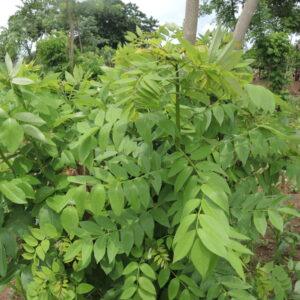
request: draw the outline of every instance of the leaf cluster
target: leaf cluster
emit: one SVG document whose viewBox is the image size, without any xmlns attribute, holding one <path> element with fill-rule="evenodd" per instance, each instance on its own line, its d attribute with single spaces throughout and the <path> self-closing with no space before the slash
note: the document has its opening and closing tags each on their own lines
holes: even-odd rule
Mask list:
<svg viewBox="0 0 300 300">
<path fill-rule="evenodd" d="M 183 39 L 181 32 L 162 27 L 156 33 L 148 34 L 138 29 L 136 34 L 130 32 L 127 37 L 132 42 L 118 49 L 114 68 L 107 68 L 100 82 L 89 79 L 91 75 L 78 66 L 72 73 L 65 72 L 63 80 L 58 79 L 58 74 L 49 73 L 41 77 L 32 65 L 14 64 L 7 54 L 5 66 L 1 66 L 0 123 L 0 267 L 1 285 L 7 284 L 13 279 L 20 283 L 20 293 L 29 300 L 86 299 L 258 299 L 262 294 L 251 280 L 247 271 L 251 260 L 253 242 L 266 233 L 268 222 L 278 231 L 284 231 L 284 221 L 287 215 L 299 216 L 298 212 L 281 204 L 284 199 L 276 187 L 283 169 L 290 179 L 300 182 L 299 137 L 289 118 L 295 114 L 288 105 L 265 88 L 249 85 L 252 79 L 250 65 L 251 61 L 243 60 L 241 51 L 234 50 L 234 41 L 227 41 L 227 35 L 217 30 L 208 46 L 200 43 L 194 47 Z M 283 280 L 282 289 L 287 296 L 293 294 L 289 280 Z M 284 279 L 281 271 L 273 266 L 270 271 Z"/>
</svg>

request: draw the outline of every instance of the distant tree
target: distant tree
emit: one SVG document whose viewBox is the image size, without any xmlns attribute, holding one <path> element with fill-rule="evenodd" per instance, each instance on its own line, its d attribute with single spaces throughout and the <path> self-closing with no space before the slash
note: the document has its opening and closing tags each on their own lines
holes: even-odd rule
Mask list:
<svg viewBox="0 0 300 300">
<path fill-rule="evenodd" d="M 14 41 L 18 46 L 17 52 L 21 53 L 28 56 L 31 56 L 35 44 L 43 35 L 48 34 L 53 30 L 59 30 L 61 26 L 58 21 L 59 12 L 60 10 L 58 5 L 59 1 L 55 0 L 22 0 L 22 5 L 18 7 L 17 12 L 9 18 L 7 30 L 10 42 Z"/>
<path fill-rule="evenodd" d="M 70 28 L 70 19 L 68 15 L 67 3 L 72 4 L 73 8 L 72 15 L 72 20 L 74 29 L 74 42 L 81 51 L 95 51 L 96 48 L 101 48 L 105 46 L 109 46 L 116 48 L 118 44 L 125 42 L 125 36 L 127 31 L 135 31 L 137 26 L 146 31 L 150 31 L 155 30 L 158 21 L 151 17 L 149 18 L 142 12 L 138 8 L 134 3 L 125 4 L 120 0 L 89 0 L 83 1 L 65 0 L 68 2 L 56 0 L 22 0 L 22 4 L 18 8 L 17 12 L 12 16 L 9 19 L 7 28 L 0 29 L 0 45 L 12 44 L 17 48 L 15 52 L 32 58 L 34 47 L 37 41 L 50 34 L 53 30 L 58 31 L 63 31 L 68 33 L 73 32 Z M 0 52 L 1 53 L 6 51 L 2 48 Z"/>
<path fill-rule="evenodd" d="M 68 35 L 68 49 L 69 65 L 71 69 L 74 67 L 74 50 L 75 30 L 74 11 L 74 9 L 76 2 L 71 0 L 65 0 L 66 8 L 67 12 L 68 28 L 69 26 Z"/>
<path fill-rule="evenodd" d="M 78 27 L 78 35 L 75 42 L 79 43 L 80 38 L 83 47 L 89 47 L 92 45 L 101 48 L 105 46 L 116 48 L 119 43 L 125 43 L 125 36 L 127 31 L 131 31 L 135 32 L 137 26 L 143 30 L 149 32 L 154 30 L 157 25 L 157 21 L 151 17 L 149 19 L 144 13 L 139 10 L 137 5 L 131 3 L 125 4 L 119 0 L 89 0 L 80 2 L 76 6 L 76 15 Z"/>
<path fill-rule="evenodd" d="M 300 33 L 300 0 L 260 0 L 249 28 L 247 37 L 255 40 L 257 36 L 261 36 L 267 33 L 273 32 L 277 32 Z M 216 15 L 216 19 L 218 23 L 233 31 L 237 22 L 239 9 L 245 4 L 246 0 L 203 0 L 200 13 L 203 15 L 209 15 L 214 13 Z"/>
</svg>

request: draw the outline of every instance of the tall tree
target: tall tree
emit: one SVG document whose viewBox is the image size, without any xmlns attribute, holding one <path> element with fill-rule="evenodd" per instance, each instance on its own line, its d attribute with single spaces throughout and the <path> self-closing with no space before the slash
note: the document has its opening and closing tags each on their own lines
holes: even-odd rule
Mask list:
<svg viewBox="0 0 300 300">
<path fill-rule="evenodd" d="M 184 38 L 190 42 L 192 44 L 194 44 L 196 39 L 198 21 L 199 13 L 199 0 L 186 0 L 186 7 L 184 23 Z"/>
<path fill-rule="evenodd" d="M 251 21 L 255 12 L 257 7 L 260 0 L 247 0 L 244 6 L 241 14 L 236 25 L 233 35 L 234 40 L 238 43 L 238 48 L 241 48 Z"/>
<path fill-rule="evenodd" d="M 69 0 L 65 0 L 67 13 L 68 22 L 69 26 L 68 41 L 68 49 L 69 65 L 72 69 L 74 65 L 74 47 L 75 29 L 75 24 L 73 14 L 73 1 Z"/>
<path fill-rule="evenodd" d="M 275 32 L 300 33 L 300 0 L 260 0 L 248 30 L 247 39 L 251 39 L 255 41 L 257 37 L 261 38 L 265 33 Z M 201 15 L 209 15 L 214 14 L 218 23 L 233 31 L 237 22 L 237 14 L 241 6 L 245 4 L 246 0 L 203 0 L 203 5 L 201 2 Z"/>
</svg>

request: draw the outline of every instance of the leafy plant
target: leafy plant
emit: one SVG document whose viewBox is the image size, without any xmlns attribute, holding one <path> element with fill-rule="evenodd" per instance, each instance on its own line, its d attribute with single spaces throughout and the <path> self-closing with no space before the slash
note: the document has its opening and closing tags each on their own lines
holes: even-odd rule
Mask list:
<svg viewBox="0 0 300 300">
<path fill-rule="evenodd" d="M 287 116 L 294 113 L 287 104 L 264 88 L 250 85 L 251 77 L 250 61 L 242 60 L 242 52 L 234 50 L 234 42 L 223 42 L 228 37 L 219 30 L 215 32 L 209 46 L 201 45 L 193 46 L 181 38 L 181 33 L 162 28 L 155 34 L 145 34 L 138 29 L 137 34 L 129 33 L 127 38 L 132 42 L 117 50 L 114 68 L 107 68 L 100 83 L 89 79 L 91 75 L 78 66 L 72 74 L 65 72 L 65 81 L 61 82 L 53 74 L 40 78 L 35 70 L 19 63 L 14 67 L 8 55 L 6 59 L 6 70 L 1 71 L 0 149 L 1 160 L 0 187 L 1 197 L 0 266 L 1 286 L 15 279 L 21 283 L 19 292 L 29 300 L 52 299 L 235 299 L 256 299 L 255 285 L 248 284 L 247 265 L 252 257 L 251 243 L 266 232 L 268 221 L 279 230 L 283 231 L 283 215 L 299 216 L 298 212 L 282 205 L 283 199 L 276 187 L 282 169 L 286 169 L 289 178 L 299 180 L 299 158 L 298 137 Z"/>
<path fill-rule="evenodd" d="M 270 89 L 274 92 L 280 94 L 283 88 L 287 86 L 290 80 L 288 76 L 289 63 L 292 52 L 292 46 L 289 40 L 288 34 L 283 32 L 279 32 L 261 36 L 256 42 L 255 47 L 253 51 L 254 57 L 257 61 L 258 66 L 262 69 L 262 77 L 267 79 L 270 83 Z"/>
<path fill-rule="evenodd" d="M 67 37 L 63 33 L 59 32 L 55 32 L 54 34 L 47 37 L 37 42 L 37 46 L 36 57 L 38 63 L 42 64 L 44 68 L 49 71 L 49 69 L 58 72 L 66 69 L 68 64 L 67 43 Z"/>
</svg>

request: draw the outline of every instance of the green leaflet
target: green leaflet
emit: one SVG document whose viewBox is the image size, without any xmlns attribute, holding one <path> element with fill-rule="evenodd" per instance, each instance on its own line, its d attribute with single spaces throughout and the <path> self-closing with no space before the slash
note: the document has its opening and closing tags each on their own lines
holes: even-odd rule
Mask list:
<svg viewBox="0 0 300 300">
<path fill-rule="evenodd" d="M 177 175 L 174 186 L 175 188 L 175 193 L 177 193 L 181 190 L 185 183 L 188 179 L 191 174 L 192 174 L 193 170 L 193 168 L 191 167 L 187 167 L 184 169 Z"/>
<path fill-rule="evenodd" d="M 56 195 L 53 197 L 51 197 L 46 200 L 48 206 L 55 211 L 55 212 L 60 213 L 62 209 L 66 206 L 69 201 L 69 200 L 66 196 L 60 195 Z"/>
<path fill-rule="evenodd" d="M 168 299 L 171 300 L 175 299 L 179 291 L 180 282 L 179 281 L 177 278 L 175 278 L 171 280 L 168 286 Z"/>
<path fill-rule="evenodd" d="M 211 185 L 205 184 L 201 186 L 201 191 L 208 197 L 216 204 L 225 211 L 228 212 L 228 199 L 226 194 L 223 190 L 219 189 L 219 190 L 214 187 L 209 186 Z"/>
<path fill-rule="evenodd" d="M 267 223 L 265 213 L 260 211 L 255 211 L 253 215 L 253 221 L 256 228 L 261 235 L 264 236 L 266 232 L 267 227 Z"/>
<path fill-rule="evenodd" d="M 79 218 L 78 213 L 75 207 L 71 206 L 67 206 L 62 212 L 60 218 L 61 224 L 64 229 L 69 233 L 72 233 L 74 227 L 77 227 L 79 224 Z"/>
<path fill-rule="evenodd" d="M 99 215 L 104 208 L 105 207 L 106 199 L 106 191 L 103 185 L 98 184 L 93 187 L 90 193 L 90 198 L 89 196 L 88 204 L 86 205 L 90 210 L 95 216 Z"/>
<path fill-rule="evenodd" d="M 234 145 L 235 151 L 237 154 L 238 158 L 242 161 L 243 165 L 245 165 L 247 161 L 248 157 L 250 153 L 250 145 L 249 141 L 246 137 L 242 136 L 238 136 L 240 137 L 235 138 Z"/>
<path fill-rule="evenodd" d="M 211 271 L 212 265 L 213 267 L 213 262 L 216 258 L 216 256 L 206 248 L 203 244 L 200 239 L 196 239 L 193 246 L 190 254 L 190 258 L 196 270 L 200 273 L 203 278 L 205 278 L 209 271 Z"/>
<path fill-rule="evenodd" d="M 144 277 L 139 277 L 138 282 L 140 287 L 147 292 L 152 295 L 156 295 L 156 291 L 154 286 L 153 284 L 148 278 Z"/>
<path fill-rule="evenodd" d="M 225 246 L 229 246 L 230 243 L 228 233 L 221 222 L 207 215 L 200 215 L 199 218 L 200 223 L 202 227 L 203 228 L 198 230 L 198 234 L 205 247 L 206 247 L 210 250 L 216 254 L 220 256 L 226 256 L 226 251 L 224 251 L 225 247 Z"/>
<path fill-rule="evenodd" d="M 86 283 L 80 283 L 77 288 L 77 292 L 79 295 L 84 294 L 86 294 L 93 290 L 95 288 L 91 285 Z"/>
<path fill-rule="evenodd" d="M 269 208 L 268 213 L 269 219 L 273 226 L 280 231 L 283 232 L 283 226 L 284 228 L 283 220 L 281 216 L 277 211 L 271 210 Z"/>
<path fill-rule="evenodd" d="M 167 213 L 162 209 L 163 208 L 158 207 L 154 209 L 153 209 L 151 213 L 155 221 L 161 224 L 166 227 L 169 227 L 170 225 Z"/>
<path fill-rule="evenodd" d="M 64 256 L 64 261 L 69 261 L 73 260 L 73 258 L 79 254 L 82 249 L 83 245 L 84 245 L 82 241 L 83 240 L 77 240 L 71 244 L 68 248 Z"/>
<path fill-rule="evenodd" d="M 220 126 L 222 125 L 224 118 L 224 111 L 222 107 L 218 105 L 219 106 L 214 106 L 213 108 L 213 112 L 214 116 L 218 122 Z"/>
<path fill-rule="evenodd" d="M 186 216 L 185 216 L 181 221 L 179 226 L 173 239 L 173 244 L 175 245 L 179 240 L 183 238 L 185 234 L 191 226 L 196 221 L 197 217 L 197 215 L 195 214 L 191 214 Z"/>
<path fill-rule="evenodd" d="M 154 229 L 154 221 L 152 216 L 148 213 L 143 213 L 140 218 L 139 222 L 141 226 L 145 232 L 148 237 L 151 238 L 153 237 Z"/>
<path fill-rule="evenodd" d="M 245 280 L 245 276 L 243 268 L 243 262 L 241 260 L 233 251 L 229 250 L 228 251 L 226 257 L 227 260 L 231 265 L 240 277 L 244 280 Z"/>
<path fill-rule="evenodd" d="M 234 151 L 233 146 L 231 142 L 226 142 L 221 151 L 220 152 L 220 161 L 223 169 L 227 169 L 228 167 L 232 166 L 234 158 L 234 154 L 233 156 Z"/>
<path fill-rule="evenodd" d="M 93 250 L 93 244 L 92 239 L 84 239 L 82 248 L 81 253 L 81 260 L 79 263 L 78 267 L 78 271 L 85 269 L 90 263 Z"/>
<path fill-rule="evenodd" d="M 123 189 L 121 183 L 118 182 L 113 185 L 113 187 L 112 185 L 108 191 L 108 196 L 109 202 L 112 208 L 112 209 L 116 215 L 120 215 L 121 214 L 124 207 L 124 198 Z"/>
<path fill-rule="evenodd" d="M 124 300 L 129 299 L 133 298 L 132 297 L 135 293 L 137 288 L 132 286 L 133 287 L 130 287 L 123 291 L 122 295 L 121 295 L 120 299 Z"/>
<path fill-rule="evenodd" d="M 261 86 L 253 85 L 248 85 L 246 86 L 248 94 L 251 100 L 257 107 L 262 109 L 267 112 L 273 113 L 275 109 L 275 98 L 272 92 Z"/>
<path fill-rule="evenodd" d="M 173 261 L 175 262 L 180 260 L 186 257 L 190 251 L 191 249 L 195 238 L 196 232 L 197 231 L 193 230 L 185 233 L 184 237 L 177 242 L 175 248 L 174 252 L 174 256 Z"/>
<path fill-rule="evenodd" d="M 34 81 L 30 80 L 32 79 L 20 77 L 16 77 L 12 79 L 12 83 L 18 85 L 29 85 L 34 83 Z"/>
<path fill-rule="evenodd" d="M 24 131 L 22 127 L 15 119 L 9 118 L 3 122 L 0 127 L 0 144 L 7 148 L 9 152 L 13 153 L 17 150 L 21 143 L 24 137 Z"/>
<path fill-rule="evenodd" d="M 168 269 L 162 269 L 159 274 L 158 277 L 158 281 L 159 285 L 161 288 L 168 282 L 170 275 L 170 270 Z"/>
<path fill-rule="evenodd" d="M 133 272 L 139 268 L 139 266 L 137 262 L 132 262 L 128 264 L 123 271 L 122 275 L 123 273 L 123 275 L 127 275 Z"/>
<path fill-rule="evenodd" d="M 134 244 L 134 233 L 131 228 L 123 228 L 120 233 L 120 244 L 127 256 L 128 255 L 129 255 Z"/>
<path fill-rule="evenodd" d="M 30 125 L 26 124 L 22 126 L 24 130 L 24 133 L 29 136 L 32 137 L 37 140 L 41 142 L 46 143 L 47 141 L 45 136 L 41 130 L 36 127 L 32 125 Z"/>
<path fill-rule="evenodd" d="M 106 149 L 109 142 L 109 140 L 111 129 L 113 125 L 112 123 L 106 123 L 100 130 L 98 137 L 98 141 L 100 148 L 101 152 L 104 152 Z"/>
<path fill-rule="evenodd" d="M 152 268 L 148 264 L 144 263 L 145 264 L 140 265 L 140 269 L 144 275 L 145 275 L 151 279 L 154 280 L 156 279 L 156 275 Z"/>
<path fill-rule="evenodd" d="M 29 112 L 20 112 L 13 115 L 13 117 L 17 120 L 21 121 L 25 123 L 30 123 L 33 125 L 40 126 L 46 124 L 46 122 L 41 118 L 39 116 Z"/>
<path fill-rule="evenodd" d="M 201 146 L 200 148 L 196 150 L 191 153 L 191 159 L 194 160 L 202 160 L 208 156 L 212 152 L 213 148 L 213 146 L 211 145 L 204 145 L 206 146 Z"/>
<path fill-rule="evenodd" d="M 14 203 L 19 204 L 27 204 L 26 197 L 24 191 L 18 187 L 12 182 L 5 182 L 5 181 L 0 183 L 0 190 L 7 199 Z"/>
</svg>

